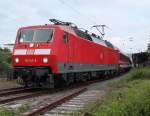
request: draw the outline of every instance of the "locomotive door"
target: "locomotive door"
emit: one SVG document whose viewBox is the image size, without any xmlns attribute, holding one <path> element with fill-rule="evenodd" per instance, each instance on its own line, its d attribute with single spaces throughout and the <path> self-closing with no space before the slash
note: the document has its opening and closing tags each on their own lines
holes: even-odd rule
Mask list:
<svg viewBox="0 0 150 116">
<path fill-rule="evenodd" d="M 73 65 L 75 58 L 75 48 L 73 38 L 71 35 L 66 32 L 64 32 L 64 34 L 63 39 L 65 40 L 63 40 L 66 45 L 67 57 L 67 61 L 69 65 L 69 68 L 70 66 L 73 67 Z"/>
<path fill-rule="evenodd" d="M 68 59 L 69 65 L 69 69 L 73 69 L 75 67 L 73 66 L 75 62 L 75 48 L 74 37 L 72 35 L 68 34 L 68 41 L 69 39 L 68 44 Z"/>
</svg>

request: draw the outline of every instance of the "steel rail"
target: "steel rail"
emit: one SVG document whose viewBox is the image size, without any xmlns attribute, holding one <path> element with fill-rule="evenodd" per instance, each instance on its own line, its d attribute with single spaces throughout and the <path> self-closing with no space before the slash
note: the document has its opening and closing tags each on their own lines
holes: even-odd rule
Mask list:
<svg viewBox="0 0 150 116">
<path fill-rule="evenodd" d="M 39 90 L 38 88 L 22 88 L 18 89 L 14 90 L 16 89 L 12 90 L 7 91 L 9 90 L 0 92 L 0 97 L 4 96 L 8 95 L 6 96 L 11 95 L 25 92 L 31 92 Z"/>
<path fill-rule="evenodd" d="M 18 96 L 17 97 L 13 96 L 13 97 L 1 100 L 0 99 L 0 104 L 8 103 L 13 101 L 27 99 L 29 98 L 41 96 L 49 93 L 48 91 L 43 91 L 41 92 L 42 91 L 30 94 Z"/>
<path fill-rule="evenodd" d="M 0 92 L 8 91 L 15 90 L 23 89 L 25 87 L 16 87 L 12 88 L 2 89 L 0 89 Z"/>
<path fill-rule="evenodd" d="M 53 101 L 53 102 L 48 104 L 48 105 L 38 108 L 40 109 L 32 110 L 34 111 L 24 113 L 24 116 L 37 116 L 50 110 L 51 110 L 61 104 L 75 97 L 83 92 L 87 90 L 87 88 L 82 88 L 78 90 L 73 93 L 68 95 L 64 97 L 59 99 L 60 100 Z"/>
</svg>

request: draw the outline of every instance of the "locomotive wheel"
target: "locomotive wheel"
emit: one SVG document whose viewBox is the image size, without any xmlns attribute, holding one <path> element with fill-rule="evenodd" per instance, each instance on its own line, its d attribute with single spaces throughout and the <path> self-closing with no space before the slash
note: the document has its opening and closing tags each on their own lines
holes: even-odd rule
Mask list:
<svg viewBox="0 0 150 116">
<path fill-rule="evenodd" d="M 86 73 L 81 73 L 82 82 L 86 82 L 88 77 L 88 74 Z"/>
<path fill-rule="evenodd" d="M 64 86 L 68 86 L 72 83 L 70 83 L 70 78 L 72 77 L 69 77 L 70 75 L 66 73 L 61 75 L 63 76 L 62 77 L 64 81 Z"/>
<path fill-rule="evenodd" d="M 54 75 L 54 88 L 59 88 L 60 86 L 60 81 L 59 78 L 60 80 L 59 76 L 61 75 Z"/>
<path fill-rule="evenodd" d="M 25 88 L 29 87 L 29 79 L 27 78 L 30 78 L 26 75 L 24 75 L 20 78 L 22 78 L 23 82 Z"/>
<path fill-rule="evenodd" d="M 67 82 L 66 77 L 67 79 L 67 74 L 59 74 L 59 78 L 58 76 L 59 82 L 59 86 L 62 87 L 66 86 L 67 84 L 66 85 Z"/>
<path fill-rule="evenodd" d="M 81 81 L 80 74 L 79 73 L 75 73 L 75 82 L 80 82 Z"/>
<path fill-rule="evenodd" d="M 25 84 L 24 83 L 23 79 L 19 76 L 17 78 L 17 83 L 21 85 Z"/>
<path fill-rule="evenodd" d="M 76 79 L 77 74 L 75 73 L 70 73 L 66 74 L 62 74 L 64 75 L 62 76 L 65 82 L 65 86 L 68 86 L 72 84 L 73 83 L 77 82 L 77 77 Z"/>
<path fill-rule="evenodd" d="M 87 77 L 88 75 L 87 79 L 88 81 L 91 80 L 92 76 L 91 78 L 91 73 L 89 71 L 88 73 Z"/>
<path fill-rule="evenodd" d="M 56 74 L 58 75 L 54 75 L 54 87 L 57 88 L 67 86 L 71 85 L 70 84 L 70 79 L 68 74 Z"/>
<path fill-rule="evenodd" d="M 69 86 L 70 84 L 70 79 L 67 75 L 66 86 Z"/>
<path fill-rule="evenodd" d="M 105 79 L 108 79 L 109 77 L 109 71 L 105 71 Z"/>
</svg>

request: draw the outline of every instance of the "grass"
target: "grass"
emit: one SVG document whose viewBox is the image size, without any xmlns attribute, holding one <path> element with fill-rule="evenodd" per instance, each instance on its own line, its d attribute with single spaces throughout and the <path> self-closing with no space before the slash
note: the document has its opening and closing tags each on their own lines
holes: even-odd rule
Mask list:
<svg viewBox="0 0 150 116">
<path fill-rule="evenodd" d="M 23 104 L 19 107 L 17 112 L 19 113 L 17 114 L 21 114 L 28 111 L 30 107 L 30 104 L 28 103 L 24 103 L 26 104 Z"/>
<path fill-rule="evenodd" d="M 108 88 L 107 90 L 108 94 L 107 94 L 106 98 L 101 101 L 98 101 L 94 103 L 88 105 L 85 109 L 81 110 L 82 114 L 83 112 L 87 112 L 93 116 L 150 116 L 150 68 L 144 68 L 140 69 L 133 69 L 130 73 L 126 75 L 126 77 L 121 79 L 121 80 L 113 82 L 110 83 Z"/>
<path fill-rule="evenodd" d="M 18 84 L 16 79 L 14 80 L 15 79 L 9 80 L 6 78 L 0 78 L 0 89 L 8 88 L 15 87 L 19 87 L 21 85 Z"/>
<path fill-rule="evenodd" d="M 30 104 L 29 103 L 25 103 L 21 105 L 21 106 L 16 109 L 12 109 L 4 107 L 1 107 L 0 110 L 0 116 L 23 116 L 23 113 L 29 110 L 30 106 Z"/>
<path fill-rule="evenodd" d="M 8 108 L 1 107 L 0 110 L 0 116 L 15 116 L 15 115 L 14 111 L 10 110 L 6 109 Z"/>
</svg>

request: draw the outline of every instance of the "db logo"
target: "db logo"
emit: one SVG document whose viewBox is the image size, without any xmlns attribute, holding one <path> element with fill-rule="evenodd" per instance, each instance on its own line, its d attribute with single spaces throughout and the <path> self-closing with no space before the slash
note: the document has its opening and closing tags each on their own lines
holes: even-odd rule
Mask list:
<svg viewBox="0 0 150 116">
<path fill-rule="evenodd" d="M 28 49 L 26 53 L 28 55 L 33 55 L 35 50 L 33 49 Z"/>
</svg>

